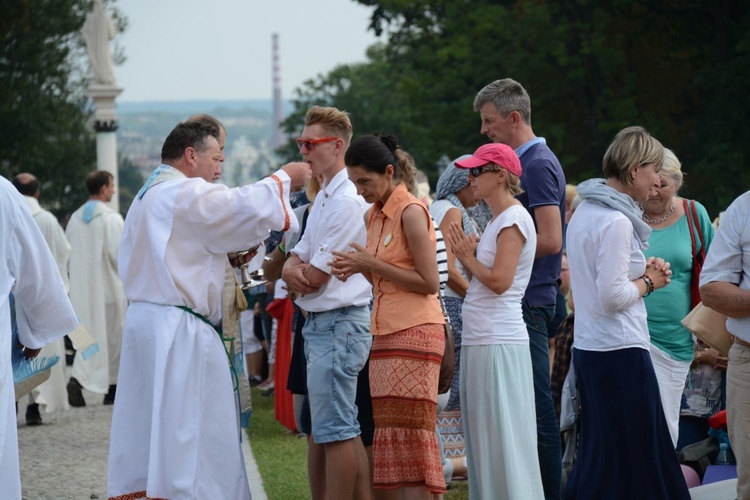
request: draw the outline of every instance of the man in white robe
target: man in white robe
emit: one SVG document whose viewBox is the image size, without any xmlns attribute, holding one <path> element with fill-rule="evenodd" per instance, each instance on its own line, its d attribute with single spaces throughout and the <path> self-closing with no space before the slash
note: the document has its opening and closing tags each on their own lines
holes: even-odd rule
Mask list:
<svg viewBox="0 0 750 500">
<path fill-rule="evenodd" d="M 118 392 L 113 414 L 108 473 L 108 495 L 110 499 L 164 498 L 245 500 L 251 498 L 241 451 L 233 389 L 233 379 L 223 341 L 213 326 L 221 319 L 221 297 L 228 253 L 246 250 L 262 242 L 271 230 L 297 229 L 298 225 L 288 201 L 290 186 L 302 185 L 309 176 L 309 166 L 299 163 L 291 164 L 256 184 L 231 189 L 211 182 L 219 178 L 223 156 L 219 147 L 219 128 L 205 122 L 180 123 L 165 140 L 162 151 L 162 163 L 147 181 L 129 209 L 119 256 L 120 270 L 129 302 L 124 332 Z"/>
<path fill-rule="evenodd" d="M 29 173 L 21 173 L 14 177 L 12 183 L 22 195 L 53 256 L 67 293 L 68 289 L 68 262 L 70 255 L 70 248 L 63 229 L 54 215 L 41 207 L 39 202 L 40 192 L 40 183 L 35 176 Z M 60 338 L 43 347 L 39 356 L 49 358 L 57 356 L 62 360 L 51 368 L 49 379 L 34 389 L 26 413 L 26 425 L 40 425 L 42 421 L 39 410 L 40 406 L 47 414 L 57 410 L 65 410 L 69 408 L 67 397 L 64 368 L 65 353 L 64 340 Z"/>
<path fill-rule="evenodd" d="M 118 274 L 117 258 L 124 222 L 122 216 L 105 205 L 115 194 L 113 175 L 105 171 L 93 171 L 87 175 L 86 184 L 90 199 L 72 214 L 66 229 L 66 234 L 72 250 L 69 267 L 70 300 L 83 325 L 87 328 L 99 345 L 99 353 L 85 360 L 81 352 L 76 352 L 70 381 L 67 386 L 69 403 L 76 408 L 86 405 L 80 388 L 104 395 L 104 404 L 113 404 L 115 396 L 122 338 L 122 332 L 127 304 L 121 280 Z"/>
<path fill-rule="evenodd" d="M 7 179 L 0 177 L 0 282 L 0 495 L 3 499 L 20 500 L 21 496 L 15 409 L 15 397 L 11 358 L 11 325 L 9 301 L 9 293 L 14 293 L 19 340 L 26 348 L 27 357 L 35 357 L 41 347 L 67 334 L 77 326 L 78 322 L 66 294 L 64 285 L 49 249 L 22 197 Z"/>
</svg>

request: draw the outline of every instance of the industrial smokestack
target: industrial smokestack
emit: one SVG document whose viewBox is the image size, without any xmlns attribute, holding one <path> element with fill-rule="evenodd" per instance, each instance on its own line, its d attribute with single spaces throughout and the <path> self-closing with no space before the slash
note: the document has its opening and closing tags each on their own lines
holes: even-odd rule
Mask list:
<svg viewBox="0 0 750 500">
<path fill-rule="evenodd" d="M 272 36 L 272 63 L 273 85 L 273 118 L 271 138 L 270 142 L 272 147 L 276 148 L 282 145 L 285 141 L 284 134 L 281 127 L 281 123 L 283 119 L 283 108 L 281 88 L 281 75 L 279 45 L 279 35 L 275 32 Z"/>
</svg>

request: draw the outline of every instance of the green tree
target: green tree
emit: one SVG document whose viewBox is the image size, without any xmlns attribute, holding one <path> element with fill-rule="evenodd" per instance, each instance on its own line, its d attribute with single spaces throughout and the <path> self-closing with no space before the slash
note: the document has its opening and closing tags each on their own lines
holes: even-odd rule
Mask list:
<svg viewBox="0 0 750 500">
<path fill-rule="evenodd" d="M 404 114 L 408 109 L 397 88 L 391 86 L 393 78 L 389 73 L 389 67 L 385 60 L 385 46 L 376 43 L 367 50 L 367 62 L 362 63 L 338 66 L 325 75 L 320 75 L 305 82 L 302 87 L 295 90 L 294 108 L 283 123 L 284 130 L 291 137 L 297 138 L 302 132 L 306 111 L 314 105 L 325 106 L 334 106 L 349 113 L 354 129 L 354 136 L 380 131 L 402 135 L 403 125 L 408 123 Z M 299 152 L 293 140 L 278 150 L 280 155 L 290 161 L 299 159 Z"/>
<path fill-rule="evenodd" d="M 90 0 L 0 0 L 0 126 L 0 175 L 11 177 L 22 171 L 34 173 L 43 184 L 46 206 L 58 216 L 71 212 L 87 198 L 84 183 L 86 173 L 96 167 L 96 149 L 87 98 L 84 93 L 87 77 L 80 31 L 90 8 Z M 115 18 L 120 29 L 124 29 L 124 19 L 115 11 Z"/>
<path fill-rule="evenodd" d="M 678 155 L 689 175 L 686 193 L 701 200 L 713 214 L 750 186 L 750 175 L 744 167 L 750 151 L 750 103 L 745 82 L 750 78 L 750 4 L 736 0 L 720 0 L 710 3 L 694 0 L 621 0 L 605 3 L 589 1 L 561 2 L 530 0 L 357 0 L 373 8 L 370 27 L 377 33 L 386 33 L 388 41 L 362 65 L 341 67 L 310 82 L 298 93 L 303 110 L 310 102 L 326 103 L 352 111 L 356 133 L 369 131 L 359 125 L 371 117 L 381 130 L 395 132 L 423 169 L 434 172 L 434 164 L 444 154 L 451 158 L 470 151 L 487 140 L 479 134 L 479 116 L 471 109 L 474 96 L 486 83 L 509 76 L 521 82 L 532 96 L 532 122 L 536 133 L 545 137 L 559 157 L 571 183 L 600 175 L 602 154 L 617 131 L 628 125 L 642 124 Z M 375 107 L 363 106 L 373 94 Z"/>
<path fill-rule="evenodd" d="M 120 155 L 118 162 L 118 186 L 119 190 L 118 194 L 120 213 L 125 217 L 136 195 L 145 182 L 145 179 L 138 167 L 129 159 Z"/>
</svg>

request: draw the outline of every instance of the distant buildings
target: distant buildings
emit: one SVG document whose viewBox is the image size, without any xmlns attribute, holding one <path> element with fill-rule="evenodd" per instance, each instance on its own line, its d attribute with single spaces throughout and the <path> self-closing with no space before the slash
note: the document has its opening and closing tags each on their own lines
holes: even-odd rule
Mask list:
<svg viewBox="0 0 750 500">
<path fill-rule="evenodd" d="M 231 187 L 255 181 L 276 170 L 281 162 L 276 156 L 270 140 L 273 136 L 275 118 L 271 101 L 213 102 L 189 103 L 185 102 L 163 103 L 138 103 L 129 108 L 127 103 L 118 106 L 119 122 L 117 141 L 120 155 L 128 159 L 138 168 L 145 179 L 160 164 L 161 148 L 164 140 L 175 124 L 196 113 L 206 112 L 215 116 L 225 125 L 228 134 L 221 182 Z"/>
</svg>

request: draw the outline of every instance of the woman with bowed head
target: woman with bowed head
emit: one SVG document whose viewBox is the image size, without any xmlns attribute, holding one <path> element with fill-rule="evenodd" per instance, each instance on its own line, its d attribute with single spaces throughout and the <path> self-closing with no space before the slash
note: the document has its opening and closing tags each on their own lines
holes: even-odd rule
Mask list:
<svg viewBox="0 0 750 500">
<path fill-rule="evenodd" d="M 661 257 L 644 257 L 652 229 L 641 219 L 642 213 L 636 204 L 646 202 L 661 185 L 660 172 L 664 158 L 664 147 L 642 127 L 628 127 L 618 133 L 606 151 L 603 161 L 604 179 L 590 179 L 577 187 L 582 200 L 568 226 L 567 247 L 572 288 L 575 292 L 576 318 L 574 329 L 573 358 L 582 409 L 582 423 L 577 458 L 565 490 L 565 499 L 614 499 L 655 498 L 690 499 L 667 426 L 659 395 L 659 388 L 650 355 L 650 343 L 644 297 L 668 285 L 671 279 L 670 264 Z"/>
<path fill-rule="evenodd" d="M 544 499 L 538 459 L 535 405 L 528 331 L 523 318 L 521 302 L 530 278 L 536 250 L 536 231 L 530 214 L 515 197 L 522 192 L 520 185 L 521 164 L 513 149 L 504 144 L 494 143 L 480 146 L 471 157 L 454 162 L 457 167 L 466 171 L 474 196 L 487 202 L 493 216 L 477 244 L 476 234 L 467 235 L 459 222 L 453 222 L 447 239 L 470 279 L 463 307 L 460 388 L 461 408 L 468 465 L 469 494 L 471 498 L 516 499 Z"/>
<path fill-rule="evenodd" d="M 677 447 L 682 394 L 691 365 L 696 360 L 726 368 L 727 358 L 719 355 L 716 351 L 696 352 L 691 333 L 680 322 L 691 311 L 691 282 L 694 263 L 693 240 L 699 252 L 703 239 L 706 252 L 715 232 L 705 208 L 696 201 L 679 198 L 677 194 L 684 181 L 680 162 L 671 150 L 665 148 L 665 158 L 660 174 L 660 185 L 643 204 L 643 220 L 653 229 L 648 240 L 649 246 L 644 252 L 645 257 L 660 256 L 669 262 L 672 273 L 670 286 L 657 291 L 645 298 L 651 345 L 651 358 L 659 385 L 661 401 L 673 444 Z M 697 217 L 693 216 L 693 206 Z"/>
<path fill-rule="evenodd" d="M 373 446 L 373 471 L 375 492 L 378 498 L 426 499 L 443 494 L 446 489 L 437 437 L 435 431 L 438 379 L 444 347 L 443 317 L 436 295 L 439 286 L 435 231 L 426 207 L 406 190 L 414 172 L 399 160 L 397 139 L 393 136 L 365 135 L 351 142 L 345 157 L 349 177 L 365 200 L 374 205 L 366 214 L 367 248 L 352 243 L 353 252 L 336 252 L 332 268 L 335 276 L 343 280 L 356 273 L 362 273 L 373 285 L 373 305 L 370 330 L 374 336 L 370 358 L 370 381 L 375 431 Z"/>
<path fill-rule="evenodd" d="M 465 447 L 461 421 L 461 407 L 459 390 L 461 341 L 462 325 L 462 307 L 469 285 L 468 278 L 462 264 L 451 250 L 447 237 L 452 222 L 459 224 L 464 233 L 480 235 L 475 223 L 466 209 L 477 204 L 473 189 L 469 182 L 467 170 L 457 167 L 454 160 L 447 167 L 438 180 L 436 191 L 436 200 L 430 205 L 430 212 L 441 232 L 445 235 L 447 255 L 448 281 L 444 293 L 444 302 L 454 334 L 455 346 L 454 358 L 455 362 L 455 370 L 449 398 L 445 408 L 438 412 L 438 425 L 443 442 L 445 457 L 453 462 L 453 467 L 462 468 Z M 463 155 L 457 160 L 468 159 L 471 155 Z"/>
</svg>

